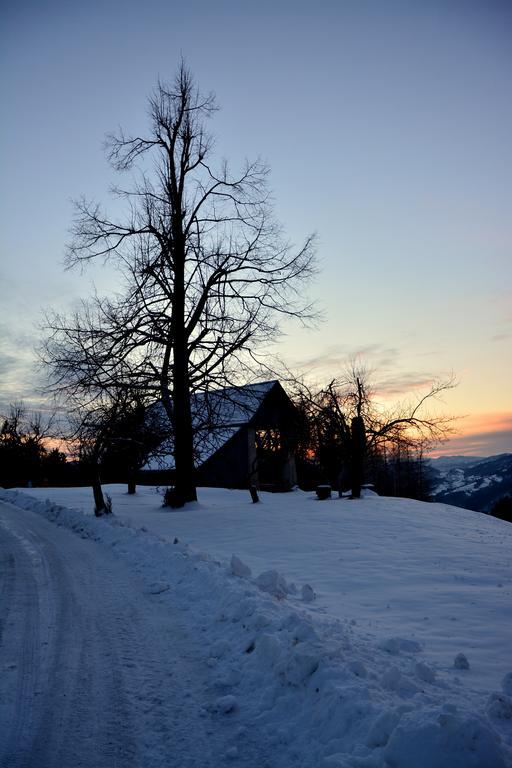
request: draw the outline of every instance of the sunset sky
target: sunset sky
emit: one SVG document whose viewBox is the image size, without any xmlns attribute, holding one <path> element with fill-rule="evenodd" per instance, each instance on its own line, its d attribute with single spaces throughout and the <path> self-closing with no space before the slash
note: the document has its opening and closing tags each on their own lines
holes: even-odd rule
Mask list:
<svg viewBox="0 0 512 768">
<path fill-rule="evenodd" d="M 512 450 L 512 3 L 504 0 L 380 0 L 217 2 L 158 0 L 75 3 L 29 1 L 3 7 L 0 55 L 2 101 L 1 142 L 1 272 L 0 411 L 15 398 L 42 405 L 33 349 L 43 308 L 69 309 L 82 295 L 115 289 L 116 274 L 100 268 L 84 275 L 63 272 L 62 259 L 73 211 L 71 200 L 82 195 L 107 203 L 109 185 L 117 180 L 102 154 L 104 135 L 120 125 L 132 134 L 145 130 L 147 97 L 158 78 L 171 79 L 183 55 L 204 91 L 215 91 L 221 109 L 212 122 L 219 157 L 228 157 L 234 165 L 259 155 L 270 163 L 277 215 L 296 244 L 316 230 L 320 269 L 315 284 L 307 289 L 323 309 L 325 321 L 313 331 L 289 325 L 278 350 L 291 367 L 304 370 L 318 382 L 338 375 L 354 356 L 373 369 L 378 392 L 392 400 L 427 389 L 431 379 L 454 373 L 460 385 L 445 396 L 444 409 L 462 417 L 459 434 L 439 452 L 487 455 Z"/>
</svg>

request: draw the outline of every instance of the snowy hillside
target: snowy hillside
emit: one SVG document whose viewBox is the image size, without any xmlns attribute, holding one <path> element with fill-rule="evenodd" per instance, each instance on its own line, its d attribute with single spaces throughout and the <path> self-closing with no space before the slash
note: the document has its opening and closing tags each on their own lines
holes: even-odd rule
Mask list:
<svg viewBox="0 0 512 768">
<path fill-rule="evenodd" d="M 317 502 L 312 495 L 299 492 L 282 495 L 262 494 L 262 503 L 252 506 L 247 492 L 200 489 L 199 502 L 184 511 L 163 510 L 154 488 L 141 488 L 133 498 L 120 486 L 110 486 L 115 515 L 112 519 L 94 519 L 89 489 L 30 489 L 21 494 L 1 491 L 1 495 L 103 544 L 133 566 L 162 592 L 162 611 L 168 600 L 184 608 L 191 634 L 204 638 L 204 653 L 218 697 L 206 709 L 232 719 L 234 743 L 227 758 L 242 761 L 237 743 L 246 728 L 264 729 L 263 764 L 273 768 L 331 766 L 379 768 L 494 768 L 512 765 L 512 525 L 450 506 L 371 496 L 360 501 L 340 500 Z"/>
<path fill-rule="evenodd" d="M 485 458 L 461 456 L 445 457 L 429 461 L 429 470 L 433 486 L 433 500 L 477 511 L 489 512 L 497 501 L 504 496 L 512 493 L 512 454 L 502 454 Z"/>
</svg>

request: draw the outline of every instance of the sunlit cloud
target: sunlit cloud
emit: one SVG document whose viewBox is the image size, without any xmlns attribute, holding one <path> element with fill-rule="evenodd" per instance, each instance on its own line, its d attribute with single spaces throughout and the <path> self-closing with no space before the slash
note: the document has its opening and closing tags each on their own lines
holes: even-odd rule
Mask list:
<svg viewBox="0 0 512 768">
<path fill-rule="evenodd" d="M 497 412 L 485 414 L 475 414 L 468 416 L 464 419 L 464 432 L 471 433 L 490 431 L 496 432 L 512 430 L 512 412 L 506 411 L 504 412 Z"/>
<path fill-rule="evenodd" d="M 484 456 L 512 452 L 512 412 L 500 412 L 488 414 L 478 414 L 466 417 L 459 424 L 461 434 L 454 437 L 448 441 L 439 448 L 432 452 L 432 456 L 465 455 Z"/>
<path fill-rule="evenodd" d="M 404 354 L 399 348 L 377 343 L 357 346 L 343 345 L 331 345 L 306 358 L 291 362 L 292 370 L 303 371 L 308 379 L 313 375 L 319 381 L 325 382 L 337 378 L 341 378 L 353 367 L 362 370 L 367 384 L 376 398 L 384 403 L 395 402 L 417 397 L 428 392 L 434 383 L 443 380 L 449 381 L 452 377 L 451 373 L 441 374 L 423 370 L 403 371 L 399 367 Z M 431 358 L 432 351 L 423 356 Z M 443 397 L 438 398 L 443 404 Z M 419 353 L 415 357 L 422 357 Z"/>
<path fill-rule="evenodd" d="M 403 373 L 385 380 L 379 381 L 375 388 L 376 395 L 386 399 L 392 397 L 399 398 L 417 391 L 418 390 L 423 390 L 427 391 L 432 385 L 435 378 L 433 375 L 414 372 Z"/>
</svg>

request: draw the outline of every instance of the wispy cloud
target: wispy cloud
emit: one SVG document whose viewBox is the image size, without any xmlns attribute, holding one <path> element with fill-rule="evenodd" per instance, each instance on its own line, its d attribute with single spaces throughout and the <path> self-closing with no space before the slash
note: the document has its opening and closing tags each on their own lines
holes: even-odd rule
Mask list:
<svg viewBox="0 0 512 768">
<path fill-rule="evenodd" d="M 33 345 L 33 340 L 23 333 L 17 332 L 8 324 L 2 323 L 0 327 L 0 413 L 5 413 L 8 409 L 10 403 L 24 401 L 29 408 L 43 409 L 46 404 L 46 399 L 38 393 L 41 386 L 41 374 L 35 356 Z"/>
<path fill-rule="evenodd" d="M 494 294 L 489 300 L 492 304 L 492 312 L 497 315 L 497 319 L 496 324 L 498 332 L 491 336 L 491 342 L 500 342 L 512 339 L 512 292 L 506 290 L 498 295 Z"/>
<path fill-rule="evenodd" d="M 498 412 L 489 414 L 479 414 L 468 417 L 461 422 L 461 434 L 451 439 L 432 454 L 434 456 L 465 455 L 486 456 L 501 453 L 512 452 L 512 412 Z"/>
<path fill-rule="evenodd" d="M 394 397 L 399 398 L 412 393 L 418 390 L 428 390 L 436 377 L 427 373 L 410 372 L 400 374 L 397 376 L 378 381 L 375 391 L 378 396 L 385 398 Z"/>
<path fill-rule="evenodd" d="M 399 349 L 377 343 L 357 346 L 342 344 L 328 346 L 314 355 L 293 362 L 294 366 L 308 371 L 313 369 L 318 373 L 324 373 L 332 378 L 341 375 L 353 361 L 361 362 L 371 368 L 386 368 L 395 362 L 400 353 Z"/>
<path fill-rule="evenodd" d="M 377 343 L 365 345 L 355 346 L 341 344 L 328 346 L 316 354 L 291 364 L 296 368 L 305 371 L 309 374 L 313 372 L 318 379 L 330 379 L 342 376 L 353 362 L 367 369 L 372 388 L 376 396 L 384 400 L 399 399 L 415 393 L 419 390 L 428 390 L 432 384 L 440 376 L 428 371 L 406 371 L 400 370 L 400 363 L 403 353 L 399 348 Z M 429 352 L 427 356 L 431 359 L 432 353 Z"/>
<path fill-rule="evenodd" d="M 468 434 L 472 433 L 493 431 L 491 432 L 498 432 L 512 430 L 512 412 L 508 411 L 503 411 L 480 414 L 474 414 L 465 418 L 464 421 L 463 431 Z"/>
</svg>

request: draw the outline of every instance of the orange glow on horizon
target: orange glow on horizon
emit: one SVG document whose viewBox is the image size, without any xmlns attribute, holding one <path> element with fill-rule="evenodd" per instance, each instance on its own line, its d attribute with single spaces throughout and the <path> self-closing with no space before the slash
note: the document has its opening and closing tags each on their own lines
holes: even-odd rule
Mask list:
<svg viewBox="0 0 512 768">
<path fill-rule="evenodd" d="M 48 452 L 56 449 L 60 452 L 65 454 L 66 458 L 66 461 L 71 461 L 74 455 L 73 444 L 63 439 L 49 437 L 51 438 L 45 438 L 43 442 L 44 446 Z"/>
<path fill-rule="evenodd" d="M 459 425 L 460 432 L 441 446 L 433 450 L 430 455 L 433 458 L 452 455 L 480 455 L 484 456 L 501 453 L 512 452 L 512 411 L 474 414 L 461 418 Z"/>
</svg>

